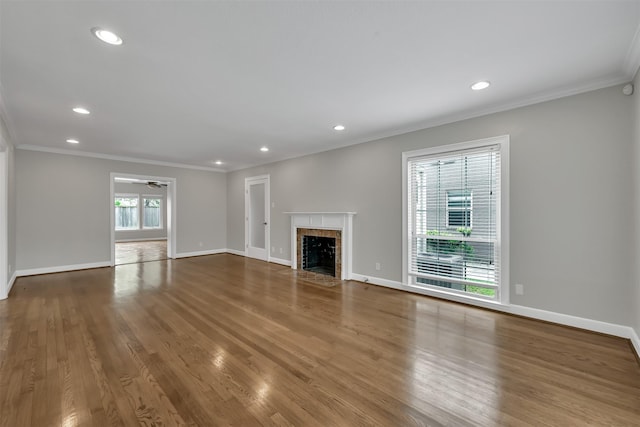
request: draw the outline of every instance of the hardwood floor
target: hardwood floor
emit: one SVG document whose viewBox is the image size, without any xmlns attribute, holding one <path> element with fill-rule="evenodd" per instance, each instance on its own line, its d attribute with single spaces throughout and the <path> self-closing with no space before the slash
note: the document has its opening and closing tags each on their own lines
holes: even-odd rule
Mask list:
<svg viewBox="0 0 640 427">
<path fill-rule="evenodd" d="M 115 264 L 118 265 L 133 263 L 153 261 L 166 260 L 167 258 L 167 240 L 158 240 L 156 241 L 145 241 L 123 242 L 117 242 L 115 245 Z"/>
<path fill-rule="evenodd" d="M 335 287 L 322 287 L 295 277 L 289 268 L 232 255 L 223 254 L 176 260 L 123 265 L 116 267 L 19 278 L 8 300 L 0 301 L 0 426 L 148 425 L 254 426 L 382 426 L 437 425 L 466 426 L 520 425 L 579 426 L 591 425 L 640 426 L 640 368 L 626 340 L 492 312 L 357 282 L 347 282 Z"/>
</svg>

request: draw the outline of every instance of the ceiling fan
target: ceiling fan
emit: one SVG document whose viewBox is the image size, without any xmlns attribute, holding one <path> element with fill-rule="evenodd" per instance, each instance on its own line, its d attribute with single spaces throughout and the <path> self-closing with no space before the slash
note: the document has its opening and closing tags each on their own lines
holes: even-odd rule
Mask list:
<svg viewBox="0 0 640 427">
<path fill-rule="evenodd" d="M 149 181 L 145 182 L 132 182 L 132 184 L 139 184 L 146 185 L 148 188 L 157 189 L 164 187 L 167 187 L 168 184 L 159 182 L 157 181 Z"/>
<path fill-rule="evenodd" d="M 157 189 L 168 186 L 168 182 L 157 181 L 153 180 L 147 180 L 135 178 L 121 177 L 115 177 L 114 182 L 146 185 L 148 188 Z"/>
<path fill-rule="evenodd" d="M 165 183 L 160 183 L 156 181 L 148 181 L 146 185 L 149 188 L 158 189 L 163 187 L 167 187 L 167 184 Z"/>
</svg>

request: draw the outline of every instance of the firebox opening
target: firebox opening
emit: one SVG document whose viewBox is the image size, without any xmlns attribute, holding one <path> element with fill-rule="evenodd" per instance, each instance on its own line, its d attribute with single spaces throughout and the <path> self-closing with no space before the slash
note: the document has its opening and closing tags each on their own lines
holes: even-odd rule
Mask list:
<svg viewBox="0 0 640 427">
<path fill-rule="evenodd" d="M 336 269 L 336 239 L 329 237 L 303 236 L 302 249 L 302 265 L 304 270 L 327 275 L 335 277 Z"/>
</svg>

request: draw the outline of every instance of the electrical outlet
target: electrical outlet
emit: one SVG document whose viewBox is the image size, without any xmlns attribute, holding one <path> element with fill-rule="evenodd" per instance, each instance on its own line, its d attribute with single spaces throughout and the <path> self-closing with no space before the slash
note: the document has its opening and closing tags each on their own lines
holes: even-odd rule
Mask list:
<svg viewBox="0 0 640 427">
<path fill-rule="evenodd" d="M 524 285 L 522 284 L 515 284 L 515 294 L 518 295 L 524 295 Z"/>
<path fill-rule="evenodd" d="M 376 262 L 375 267 L 375 269 L 379 271 L 380 269 L 381 271 L 381 264 L 378 262 Z"/>
<path fill-rule="evenodd" d="M 199 247 L 203 247 L 203 242 L 199 242 Z"/>
<path fill-rule="evenodd" d="M 279 253 L 282 254 L 283 253 L 283 249 L 281 246 L 279 249 Z"/>
</svg>

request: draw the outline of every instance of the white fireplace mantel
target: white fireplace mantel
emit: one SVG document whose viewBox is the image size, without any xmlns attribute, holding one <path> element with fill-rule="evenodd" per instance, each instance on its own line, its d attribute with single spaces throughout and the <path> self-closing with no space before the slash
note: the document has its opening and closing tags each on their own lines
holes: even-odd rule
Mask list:
<svg viewBox="0 0 640 427">
<path fill-rule="evenodd" d="M 341 280 L 347 280 L 352 279 L 352 239 L 353 217 L 357 212 L 283 212 L 291 216 L 291 244 L 292 268 L 297 270 L 297 252 L 296 243 L 297 229 L 302 228 L 321 229 L 340 230 L 342 237 L 342 267 Z"/>
</svg>

